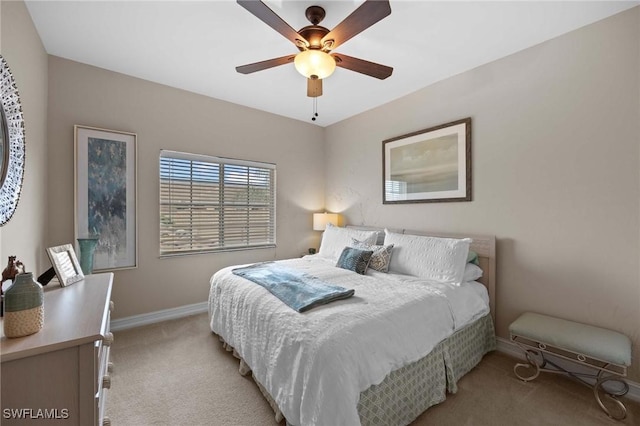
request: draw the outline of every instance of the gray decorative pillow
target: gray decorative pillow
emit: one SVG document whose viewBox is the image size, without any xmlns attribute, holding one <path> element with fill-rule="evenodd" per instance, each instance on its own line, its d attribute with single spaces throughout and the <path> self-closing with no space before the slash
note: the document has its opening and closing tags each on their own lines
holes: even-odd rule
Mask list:
<svg viewBox="0 0 640 426">
<path fill-rule="evenodd" d="M 350 270 L 362 275 L 365 274 L 373 252 L 372 251 L 362 250 L 351 247 L 345 247 L 342 252 L 337 262 L 336 266 L 345 269 Z"/>
<path fill-rule="evenodd" d="M 392 250 L 394 246 L 393 244 L 387 245 L 371 245 L 353 238 L 352 239 L 352 247 L 364 250 L 371 250 L 373 253 L 368 267 L 381 272 L 388 272 Z"/>
</svg>

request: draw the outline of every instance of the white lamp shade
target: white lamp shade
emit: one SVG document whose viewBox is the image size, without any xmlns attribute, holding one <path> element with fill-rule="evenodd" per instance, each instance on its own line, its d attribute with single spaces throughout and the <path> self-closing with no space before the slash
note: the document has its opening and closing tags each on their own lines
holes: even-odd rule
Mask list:
<svg viewBox="0 0 640 426">
<path fill-rule="evenodd" d="M 318 231 L 324 231 L 328 223 L 330 223 L 335 226 L 338 226 L 339 215 L 335 213 L 315 213 L 313 216 L 313 230 Z"/>
<path fill-rule="evenodd" d="M 335 59 L 325 52 L 320 50 L 310 49 L 301 52 L 297 54 L 294 60 L 294 64 L 297 71 L 304 76 L 308 78 L 315 76 L 319 79 L 323 79 L 331 75 L 334 71 L 336 67 Z"/>
</svg>

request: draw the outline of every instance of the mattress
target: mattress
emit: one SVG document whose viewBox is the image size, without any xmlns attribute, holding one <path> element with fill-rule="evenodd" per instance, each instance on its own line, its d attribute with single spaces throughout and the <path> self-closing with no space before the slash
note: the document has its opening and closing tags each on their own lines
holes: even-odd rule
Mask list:
<svg viewBox="0 0 640 426">
<path fill-rule="evenodd" d="M 335 267 L 332 263 L 318 256 L 279 261 L 285 265 L 302 270 L 321 279 L 356 291 L 355 297 L 326 305 L 301 314 L 292 310 L 261 287 L 232 274 L 228 267 L 212 276 L 209 303 L 211 329 L 233 348 L 252 371 L 255 379 L 273 399 L 289 423 L 294 425 L 359 424 L 360 420 L 357 407 L 361 392 L 381 383 L 390 373 L 423 359 L 447 338 L 488 314 L 488 298 L 482 284 L 466 283 L 460 286 L 430 282 L 407 276 L 374 272 L 364 276 Z"/>
</svg>

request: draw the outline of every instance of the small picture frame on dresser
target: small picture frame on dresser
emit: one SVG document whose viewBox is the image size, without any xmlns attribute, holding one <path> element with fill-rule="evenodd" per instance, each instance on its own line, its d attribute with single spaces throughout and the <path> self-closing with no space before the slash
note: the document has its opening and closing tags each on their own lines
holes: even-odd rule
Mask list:
<svg viewBox="0 0 640 426">
<path fill-rule="evenodd" d="M 57 276 L 61 286 L 64 287 L 84 279 L 84 276 L 73 247 L 71 244 L 65 244 L 63 245 L 47 248 L 47 253 Z"/>
</svg>

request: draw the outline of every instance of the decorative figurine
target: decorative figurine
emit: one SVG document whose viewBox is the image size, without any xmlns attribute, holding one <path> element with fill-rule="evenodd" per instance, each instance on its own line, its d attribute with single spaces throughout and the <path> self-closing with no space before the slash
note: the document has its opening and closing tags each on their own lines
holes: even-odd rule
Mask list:
<svg viewBox="0 0 640 426">
<path fill-rule="evenodd" d="M 23 265 L 21 261 L 16 261 L 16 256 L 9 256 L 8 259 L 7 267 L 3 270 L 2 275 L 2 280 L 3 282 L 9 279 L 13 281 L 15 277 L 20 271 L 18 266 Z"/>
<path fill-rule="evenodd" d="M 11 280 L 12 283 L 18 273 L 20 273 L 21 269 L 24 270 L 24 266 L 21 261 L 16 261 L 16 256 L 9 256 L 7 266 L 2 273 L 2 282 L 0 282 L 0 316 L 3 316 L 4 310 L 3 302 L 4 300 L 2 288 L 2 284 L 7 280 Z"/>
</svg>

